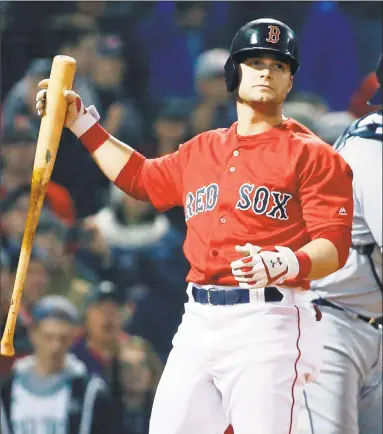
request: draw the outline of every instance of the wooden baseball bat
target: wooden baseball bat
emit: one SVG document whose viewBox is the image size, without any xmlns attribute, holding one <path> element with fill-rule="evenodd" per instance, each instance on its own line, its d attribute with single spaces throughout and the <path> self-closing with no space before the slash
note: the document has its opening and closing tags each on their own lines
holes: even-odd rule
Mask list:
<svg viewBox="0 0 383 434">
<path fill-rule="evenodd" d="M 10 306 L 0 348 L 1 355 L 8 356 L 14 356 L 14 334 L 27 271 L 32 250 L 33 242 L 48 184 L 51 176 L 64 124 L 67 108 L 67 102 L 63 91 L 72 88 L 76 67 L 76 60 L 68 56 L 59 55 L 54 57 L 51 70 L 45 108 L 39 131 L 32 176 L 30 199 L 27 217 L 16 274 Z"/>
</svg>

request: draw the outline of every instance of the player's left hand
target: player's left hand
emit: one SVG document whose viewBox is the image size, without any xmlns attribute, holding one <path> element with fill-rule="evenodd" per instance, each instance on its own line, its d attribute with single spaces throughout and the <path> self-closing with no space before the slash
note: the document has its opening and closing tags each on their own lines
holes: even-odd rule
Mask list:
<svg viewBox="0 0 383 434">
<path fill-rule="evenodd" d="M 277 246 L 272 249 L 263 249 L 248 243 L 245 246 L 235 246 L 236 251 L 246 254 L 243 258 L 236 260 L 231 263 L 232 273 L 238 282 L 240 287 L 246 289 L 261 288 L 275 284 L 282 284 L 284 280 L 296 277 L 299 271 L 299 266 L 297 258 L 292 250 L 288 248 Z"/>
</svg>

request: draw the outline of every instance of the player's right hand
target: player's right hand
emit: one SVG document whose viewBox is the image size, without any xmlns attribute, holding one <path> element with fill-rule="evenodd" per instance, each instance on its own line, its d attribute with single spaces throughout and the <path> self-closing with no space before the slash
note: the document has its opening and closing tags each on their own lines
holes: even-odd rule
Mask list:
<svg viewBox="0 0 383 434">
<path fill-rule="evenodd" d="M 71 90 L 65 90 L 64 94 L 67 100 L 68 104 L 66 116 L 64 126 L 70 129 L 76 119 L 80 116 L 86 113 L 86 110 L 79 95 L 75 92 Z M 37 113 L 41 118 L 44 113 L 46 105 L 46 101 L 47 91 L 49 83 L 49 79 L 43 79 L 38 85 L 40 90 L 38 92 L 36 96 L 36 107 Z"/>
</svg>

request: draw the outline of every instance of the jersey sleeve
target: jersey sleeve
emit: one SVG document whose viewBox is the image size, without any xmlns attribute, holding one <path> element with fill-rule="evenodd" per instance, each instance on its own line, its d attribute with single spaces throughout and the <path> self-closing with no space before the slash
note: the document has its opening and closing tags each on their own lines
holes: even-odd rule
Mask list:
<svg viewBox="0 0 383 434">
<path fill-rule="evenodd" d="M 173 207 L 182 205 L 182 172 L 180 162 L 180 150 L 171 154 L 161 157 L 153 159 L 147 159 L 138 152 L 133 153 L 127 164 L 120 173 L 115 182 L 116 186 L 129 195 L 137 199 L 151 202 L 156 209 L 160 211 L 164 211 Z"/>
<path fill-rule="evenodd" d="M 301 156 L 298 169 L 299 183 L 299 194 L 303 218 L 310 234 L 322 228 L 330 228 L 334 226 L 341 226 L 352 227 L 353 211 L 353 193 L 352 182 L 353 176 L 351 168 L 341 156 L 329 146 L 324 144 L 317 144 L 305 150 Z"/>
</svg>

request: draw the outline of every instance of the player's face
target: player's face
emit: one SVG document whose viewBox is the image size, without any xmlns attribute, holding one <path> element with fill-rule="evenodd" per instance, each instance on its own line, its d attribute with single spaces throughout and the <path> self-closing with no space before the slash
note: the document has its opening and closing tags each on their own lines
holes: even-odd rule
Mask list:
<svg viewBox="0 0 383 434">
<path fill-rule="evenodd" d="M 287 63 L 271 57 L 254 57 L 246 59 L 240 66 L 241 79 L 238 91 L 238 96 L 242 101 L 252 103 L 277 104 L 282 104 L 292 87 L 292 83 L 293 79 L 291 75 L 290 65 Z"/>
</svg>

